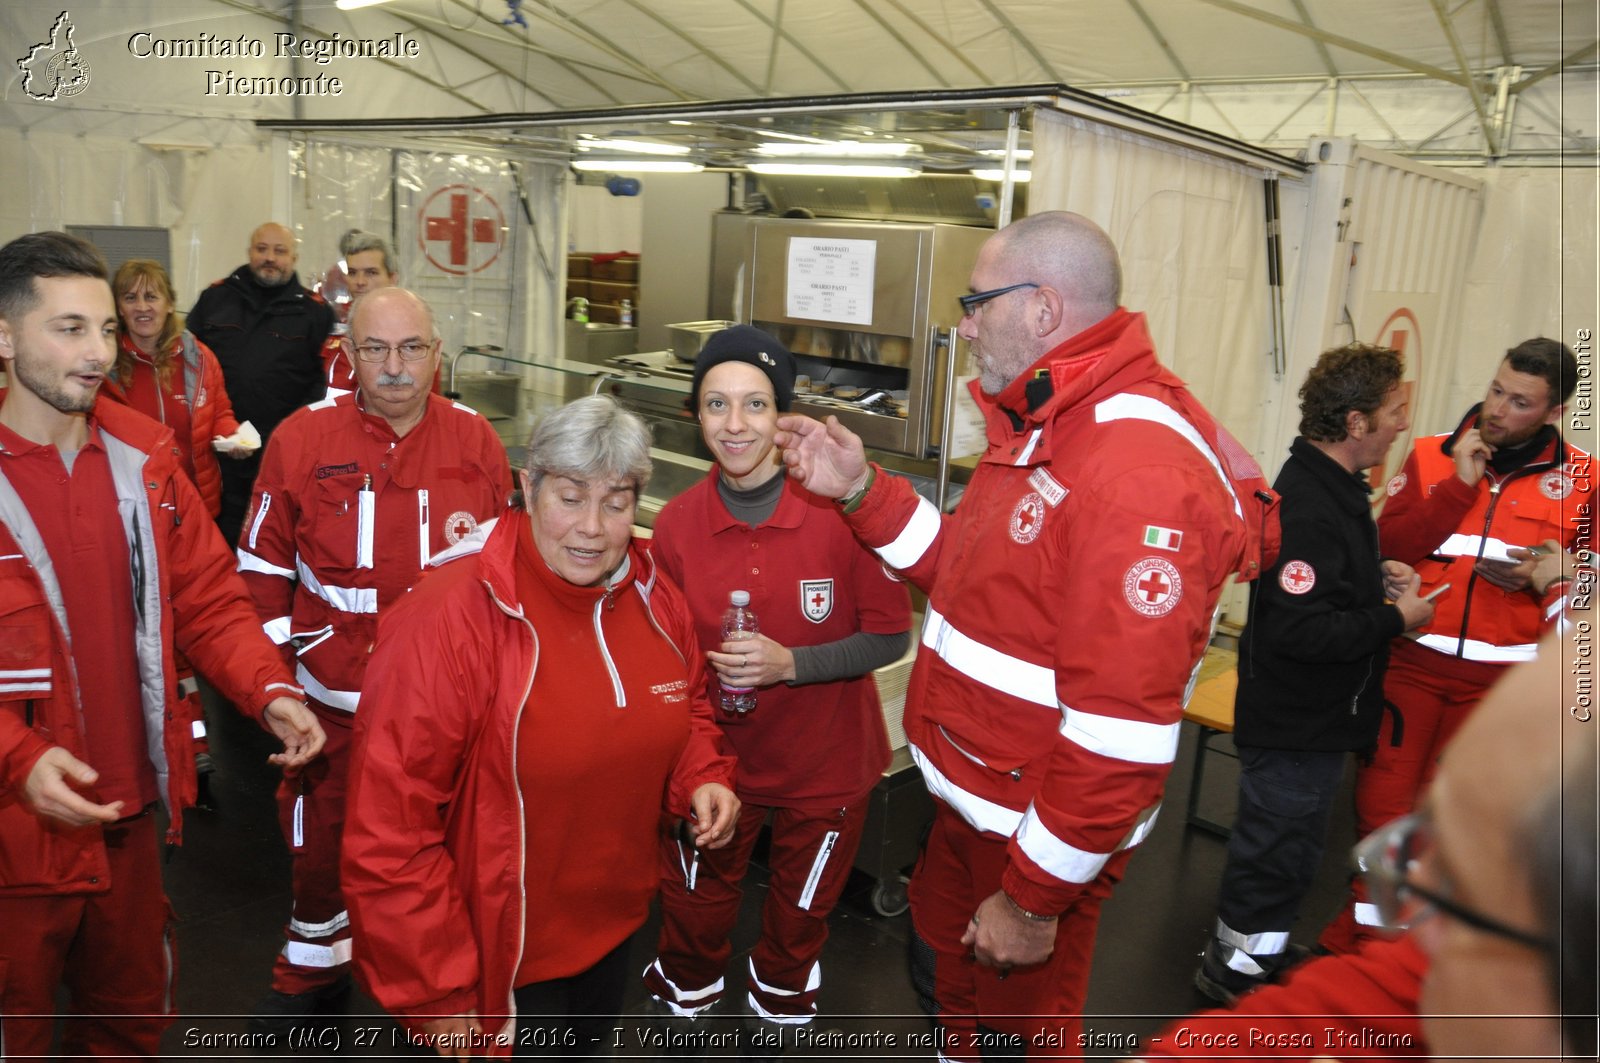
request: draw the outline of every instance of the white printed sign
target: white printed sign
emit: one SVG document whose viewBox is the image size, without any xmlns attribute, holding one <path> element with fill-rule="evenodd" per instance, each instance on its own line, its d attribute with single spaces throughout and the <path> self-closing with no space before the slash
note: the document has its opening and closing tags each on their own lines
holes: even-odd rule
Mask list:
<svg viewBox="0 0 1600 1063">
<path fill-rule="evenodd" d="M 791 237 L 789 241 L 785 292 L 786 316 L 864 326 L 872 324 L 876 245 L 874 240 Z"/>
</svg>

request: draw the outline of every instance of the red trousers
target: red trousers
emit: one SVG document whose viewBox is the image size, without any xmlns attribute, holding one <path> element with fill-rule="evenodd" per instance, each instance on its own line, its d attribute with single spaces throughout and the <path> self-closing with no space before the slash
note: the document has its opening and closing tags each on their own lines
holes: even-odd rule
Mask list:
<svg viewBox="0 0 1600 1063">
<path fill-rule="evenodd" d="M 1408 639 L 1395 639 L 1383 690 L 1389 707 L 1385 710 L 1373 758 L 1358 767 L 1355 796 L 1357 837 L 1363 837 L 1412 810 L 1435 774 L 1441 753 L 1485 693 L 1505 671 L 1505 666 L 1464 660 L 1422 647 Z M 1338 954 L 1354 952 L 1365 939 L 1394 937 L 1379 926 L 1375 909 L 1366 899 L 1365 885 L 1358 876 L 1352 879 L 1351 901 L 1319 936 L 1319 946 Z"/>
<path fill-rule="evenodd" d="M 11 1059 L 50 1055 L 58 986 L 64 983 L 70 993 L 60 1043 L 63 1058 L 114 1057 L 156 1058 L 161 1034 L 174 1018 L 175 938 L 171 909 L 162 889 L 157 821 L 152 808 L 104 829 L 110 869 L 110 888 L 100 893 L 0 898 L 0 1058 Z"/>
<path fill-rule="evenodd" d="M 814 1018 L 821 979 L 820 956 L 828 934 L 827 920 L 847 881 L 860 840 L 867 809 L 865 796 L 851 805 L 804 809 L 743 804 L 733 840 L 723 849 L 698 851 L 690 843 L 665 838 L 661 853 L 661 929 L 657 958 L 644 974 L 647 989 L 679 1014 L 693 1015 L 717 1002 L 724 993 L 723 975 L 733 948 L 729 937 L 737 920 L 742 894 L 741 883 L 764 819 L 771 813 L 770 882 L 762 914 L 762 934 L 749 956 L 748 999 L 755 1016 L 778 1023 L 804 1023 Z"/>
<path fill-rule="evenodd" d="M 1014 969 L 1003 979 L 994 968 L 979 965 L 961 939 L 978 904 L 999 890 L 1007 862 L 1007 839 L 973 829 L 944 803 L 936 801 L 936 817 L 910 885 L 911 911 L 916 938 L 913 944 L 913 975 L 926 1004 L 929 996 L 939 1032 L 942 1058 L 972 1061 L 1019 1051 L 1058 1058 L 1077 1047 L 1100 909 L 1121 876 L 1132 851 L 1117 852 L 1059 920 L 1053 953 L 1044 964 Z M 1015 1047 L 1007 1048 L 984 1042 L 991 1033 L 1010 1035 Z"/>
<path fill-rule="evenodd" d="M 280 823 L 291 854 L 293 905 L 284 947 L 274 963 L 272 986 L 276 991 L 297 995 L 334 984 L 347 976 L 351 956 L 350 925 L 338 875 L 353 728 L 350 714 L 311 703 L 328 737 L 322 755 L 293 777 L 286 776 L 278 789 Z"/>
</svg>

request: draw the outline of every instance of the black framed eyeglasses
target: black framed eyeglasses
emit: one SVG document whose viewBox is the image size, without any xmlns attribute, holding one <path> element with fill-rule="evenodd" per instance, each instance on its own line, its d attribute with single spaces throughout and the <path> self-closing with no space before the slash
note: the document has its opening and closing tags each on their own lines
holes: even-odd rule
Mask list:
<svg viewBox="0 0 1600 1063">
<path fill-rule="evenodd" d="M 386 360 L 391 350 L 397 350 L 404 361 L 416 361 L 425 358 L 432 350 L 436 341 L 406 341 L 395 345 L 374 341 L 367 341 L 354 347 L 355 353 L 361 361 L 371 363 L 380 363 Z"/>
<path fill-rule="evenodd" d="M 964 316 L 971 316 L 984 304 L 1000 296 L 1016 290 L 1027 288 L 1040 288 L 1039 284 L 1032 282 L 1024 282 L 1004 287 L 962 295 L 958 297 Z"/>
<path fill-rule="evenodd" d="M 1424 814 L 1413 813 L 1388 823 L 1357 843 L 1352 850 L 1352 862 L 1368 887 L 1368 896 L 1385 928 L 1400 930 L 1436 911 L 1480 931 L 1498 936 L 1539 951 L 1553 952 L 1556 944 L 1549 938 L 1512 927 L 1489 916 L 1465 907 L 1408 879 L 1409 872 L 1433 845 L 1431 823 Z"/>
</svg>

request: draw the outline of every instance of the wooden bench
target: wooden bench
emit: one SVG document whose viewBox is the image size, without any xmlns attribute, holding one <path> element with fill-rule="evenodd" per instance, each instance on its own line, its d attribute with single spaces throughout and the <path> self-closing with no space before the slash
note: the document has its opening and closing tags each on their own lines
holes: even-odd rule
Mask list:
<svg viewBox="0 0 1600 1063">
<path fill-rule="evenodd" d="M 1201 788 L 1206 754 L 1213 751 L 1225 756 L 1237 756 L 1223 749 L 1213 750 L 1212 743 L 1217 736 L 1232 733 L 1234 724 L 1234 704 L 1237 685 L 1236 658 L 1230 651 L 1213 649 L 1209 651 L 1201 675 L 1210 677 L 1200 679 L 1183 714 L 1184 720 L 1197 724 L 1199 731 L 1193 763 L 1186 814 L 1186 824 L 1228 839 L 1231 834 L 1231 827 L 1197 813 L 1196 807 Z"/>
</svg>

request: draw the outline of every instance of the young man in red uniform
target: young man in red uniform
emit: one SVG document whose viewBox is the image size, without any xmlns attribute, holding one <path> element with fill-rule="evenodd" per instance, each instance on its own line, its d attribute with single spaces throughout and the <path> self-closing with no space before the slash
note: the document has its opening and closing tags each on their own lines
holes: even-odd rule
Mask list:
<svg viewBox="0 0 1600 1063">
<path fill-rule="evenodd" d="M 911 885 L 914 981 L 947 1039 L 942 1054 L 963 1061 L 1008 1051 L 1049 1051 L 1037 1037 L 1047 1028 L 1073 1044 L 1084 1001 L 1100 905 L 1120 878 L 1132 849 L 1150 831 L 1175 752 L 1185 694 L 1207 645 L 1224 579 L 1249 565 L 1259 470 L 1157 358 L 1142 317 L 1120 308 L 1120 264 L 1107 234 L 1081 215 L 1047 211 L 1013 223 L 988 239 L 973 269 L 960 327 L 981 369 L 972 393 L 986 420 L 988 446 L 954 515 L 942 516 L 904 481 L 867 464 L 860 440 L 835 422 L 781 417 L 777 444 L 808 491 L 838 499 L 856 536 L 929 595 L 922 640 L 906 701 L 906 734 L 938 811 Z"/>
<path fill-rule="evenodd" d="M 1388 500 L 1377 524 L 1382 555 L 1412 565 L 1422 578 L 1422 595 L 1450 585 L 1436 600 L 1436 615 L 1411 638 L 1395 641 L 1384 691 L 1387 704 L 1374 757 L 1357 772 L 1357 829 L 1362 835 L 1411 810 L 1435 768 L 1442 749 L 1486 691 L 1512 664 L 1532 658 L 1543 618 L 1540 603 L 1526 591 L 1536 558 L 1506 551 L 1554 539 L 1569 551 L 1579 545 L 1580 515 L 1593 512 L 1594 490 L 1590 455 L 1565 443 L 1557 427 L 1578 378 L 1575 354 L 1556 340 L 1536 337 L 1511 348 L 1499 365 L 1483 402 L 1469 410 L 1454 432 L 1417 441 L 1401 472 L 1388 483 Z M 1324 930 L 1319 943 L 1332 951 L 1349 951 L 1360 938 L 1376 932 L 1376 914 L 1359 879 L 1353 883 L 1353 902 Z"/>
<path fill-rule="evenodd" d="M 156 802 L 167 804 L 169 843 L 179 841 L 183 809 L 194 802 L 197 785 L 186 712 L 180 712 L 173 649 L 180 649 L 215 681 L 223 694 L 286 742 L 274 762 L 300 768 L 320 752 L 324 736 L 255 622 L 226 546 L 180 466 L 170 429 L 96 395 L 115 358 L 115 313 L 103 261 L 93 247 L 63 233 L 24 236 L 0 249 L 0 356 L 10 387 L 0 398 L 0 730 L 0 1010 L 0 1056 L 45 1056 L 51 1047 L 57 988 L 64 982 L 70 995 L 61 1045 L 64 1054 L 154 1057 L 173 1010 L 171 926 L 161 880 Z"/>
<path fill-rule="evenodd" d="M 771 876 L 763 910 L 762 935 L 749 957 L 747 1004 L 756 1021 L 794 1027 L 815 1018 L 828 916 L 847 881 L 865 821 L 868 795 L 889 762 L 886 730 L 871 672 L 905 653 L 910 625 L 909 594 L 854 537 L 832 506 L 785 477 L 774 443 L 778 413 L 792 402 L 795 365 L 790 352 L 764 331 L 743 324 L 714 335 L 697 358 L 690 399 L 716 466 L 704 481 L 672 500 L 655 520 L 653 550 L 665 574 L 684 589 L 714 676 L 706 692 L 716 703 L 721 683 L 758 689 L 756 708 L 747 714 L 720 713 L 721 728 L 738 755 L 741 814 L 733 841 L 726 849 L 698 852 L 684 842 L 666 841 L 662 851 L 661 932 L 658 957 L 645 972 L 646 987 L 676 1015 L 693 1016 L 720 1001 L 747 865 L 764 821 L 771 817 Z M 762 628 L 759 637 L 724 642 L 719 624 L 732 590 L 746 590 Z"/>
<path fill-rule="evenodd" d="M 360 298 L 353 309 L 346 354 L 356 363 L 358 391 L 314 404 L 287 418 L 269 444 L 238 550 L 239 565 L 267 633 L 282 649 L 328 734 L 328 754 L 311 769 L 285 781 L 278 792 L 282 822 L 293 860 L 294 905 L 285 946 L 275 964 L 272 991 L 258 1007 L 261 1030 L 281 1029 L 320 1008 L 333 1007 L 349 983 L 350 930 L 337 875 L 350 739 L 366 666 L 381 614 L 415 584 L 433 555 L 448 548 L 502 510 L 511 491 L 509 462 L 494 429 L 474 411 L 429 393 L 440 350 L 430 310 L 417 295 L 389 286 Z"/>
</svg>

